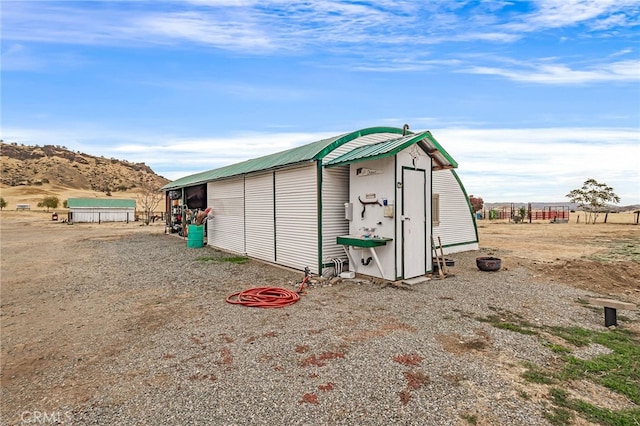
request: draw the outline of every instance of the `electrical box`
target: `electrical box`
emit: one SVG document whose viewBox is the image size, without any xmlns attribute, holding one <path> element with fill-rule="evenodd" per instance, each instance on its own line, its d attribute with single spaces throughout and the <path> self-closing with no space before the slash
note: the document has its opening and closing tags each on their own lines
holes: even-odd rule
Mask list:
<svg viewBox="0 0 640 426">
<path fill-rule="evenodd" d="M 345 219 L 349 221 L 352 221 L 353 219 L 353 204 L 351 203 L 344 203 L 345 215 Z"/>
</svg>

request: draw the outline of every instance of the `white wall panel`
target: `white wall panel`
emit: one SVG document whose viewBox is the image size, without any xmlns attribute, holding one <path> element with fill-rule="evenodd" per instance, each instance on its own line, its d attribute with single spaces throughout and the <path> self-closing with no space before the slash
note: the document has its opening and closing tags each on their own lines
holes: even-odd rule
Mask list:
<svg viewBox="0 0 640 426">
<path fill-rule="evenodd" d="M 318 192 L 317 188 L 316 163 L 301 167 L 276 171 L 275 175 L 276 225 L 276 262 L 283 265 L 298 269 L 303 269 L 308 266 L 313 273 L 318 273 L 318 223 L 317 204 Z"/>
<path fill-rule="evenodd" d="M 349 234 L 349 222 L 345 218 L 344 204 L 349 202 L 349 166 L 341 166 L 327 169 L 323 169 L 322 196 L 322 259 L 323 263 L 330 263 L 332 258 L 347 258 L 341 245 L 336 245 L 336 236 Z"/>
<path fill-rule="evenodd" d="M 275 254 L 274 191 L 274 173 L 266 173 L 257 175 L 247 176 L 245 180 L 245 209 L 246 251 L 247 255 L 253 257 L 271 262 L 275 262 Z"/>
<path fill-rule="evenodd" d="M 365 266 L 360 259 L 366 260 L 370 256 L 369 249 L 353 250 L 356 270 L 359 273 L 391 280 L 395 280 L 397 269 L 395 263 L 396 256 L 395 248 L 399 243 L 394 229 L 396 217 L 384 217 L 384 207 L 378 204 L 362 205 L 359 198 L 364 201 L 376 201 L 381 202 L 385 198 L 389 206 L 394 205 L 395 211 L 399 214 L 397 201 L 396 176 L 394 169 L 394 157 L 370 160 L 355 163 L 350 165 L 350 201 L 353 205 L 353 219 L 349 224 L 349 235 L 363 235 L 363 228 L 375 228 L 375 234 L 383 237 L 394 239 L 386 245 L 374 248 L 379 258 L 384 274 L 383 276 L 374 261 Z M 360 168 L 375 170 L 376 173 L 359 176 L 356 171 Z M 368 200 L 367 195 L 373 198 Z"/>
<path fill-rule="evenodd" d="M 451 170 L 433 171 L 433 193 L 440 194 L 440 221 L 438 226 L 433 225 L 433 233 L 436 240 L 440 237 L 443 245 L 445 253 L 452 253 L 469 250 L 474 250 L 478 249 L 476 230 L 471 212 L 469 208 L 466 196 L 461 186 Z"/>
<path fill-rule="evenodd" d="M 207 220 L 207 236 L 208 244 L 212 246 L 239 253 L 245 253 L 244 210 L 244 177 L 219 181 L 209 182 L 207 188 L 207 205 L 211 207 L 213 212 L 214 218 Z"/>
<path fill-rule="evenodd" d="M 131 222 L 135 220 L 135 213 L 133 208 L 129 209 L 107 208 L 73 208 L 69 210 L 72 214 L 72 221 L 78 223 L 88 223 L 111 222 Z"/>
</svg>

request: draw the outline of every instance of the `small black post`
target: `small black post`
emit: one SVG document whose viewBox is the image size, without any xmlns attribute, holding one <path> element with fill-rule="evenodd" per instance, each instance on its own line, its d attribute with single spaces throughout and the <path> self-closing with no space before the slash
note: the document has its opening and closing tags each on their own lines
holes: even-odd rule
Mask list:
<svg viewBox="0 0 640 426">
<path fill-rule="evenodd" d="M 617 321 L 616 308 L 604 307 L 605 321 L 605 327 L 613 326 L 617 326 Z"/>
</svg>

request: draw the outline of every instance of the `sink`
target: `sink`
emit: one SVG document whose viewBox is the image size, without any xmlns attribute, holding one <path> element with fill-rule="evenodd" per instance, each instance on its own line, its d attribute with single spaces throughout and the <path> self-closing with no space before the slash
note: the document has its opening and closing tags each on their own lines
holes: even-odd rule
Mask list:
<svg viewBox="0 0 640 426">
<path fill-rule="evenodd" d="M 355 235 L 349 235 L 345 236 L 337 236 L 337 244 L 351 246 L 368 248 L 373 247 L 384 246 L 388 242 L 393 240 L 392 238 L 380 237 L 375 237 L 365 238 L 361 236 Z"/>
</svg>

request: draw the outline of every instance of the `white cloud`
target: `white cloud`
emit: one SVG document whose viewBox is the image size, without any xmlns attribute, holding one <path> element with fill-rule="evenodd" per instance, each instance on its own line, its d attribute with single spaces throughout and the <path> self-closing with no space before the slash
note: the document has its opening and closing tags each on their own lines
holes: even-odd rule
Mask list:
<svg viewBox="0 0 640 426">
<path fill-rule="evenodd" d="M 437 128 L 430 128 L 433 135 L 459 164 L 458 172 L 468 193 L 483 197 L 486 202 L 552 202 L 567 201 L 565 196 L 570 190 L 580 187 L 586 179 L 592 178 L 610 185 L 621 198 L 621 205 L 640 203 L 640 136 L 637 129 L 611 128 L 533 128 L 527 129 Z M 307 133 L 283 132 L 240 132 L 212 138 L 199 136 L 191 137 L 151 134 L 135 134 L 131 132 L 116 132 L 84 126 L 74 125 L 74 131 L 50 129 L 3 129 L 1 138 L 6 142 L 61 145 L 73 150 L 107 158 L 115 158 L 147 164 L 157 173 L 170 179 L 174 179 L 273 153 L 334 136 L 340 133 L 311 132 Z M 393 126 L 402 121 L 394 120 Z"/>
<path fill-rule="evenodd" d="M 474 66 L 465 71 L 470 73 L 502 76 L 511 80 L 525 82 L 544 84 L 579 84 L 605 82 L 628 81 L 640 81 L 640 60 L 627 60 L 610 63 L 606 63 L 579 70 L 563 64 L 557 64 L 541 63 L 507 68 L 484 66 Z"/>
<path fill-rule="evenodd" d="M 512 2 L 436 2 L 388 1 L 347 3 L 335 0 L 317 0 L 306 2 L 292 2 L 284 0 L 191 0 L 158 2 L 95 2 L 96 6 L 88 7 L 86 2 L 10 2 L 3 6 L 3 43 L 11 47 L 3 53 L 3 69 L 57 68 L 56 57 L 31 50 L 16 51 L 17 47 L 31 42 L 76 45 L 155 46 L 160 47 L 168 45 L 180 47 L 199 45 L 248 55 L 299 54 L 309 55 L 315 51 L 339 54 L 341 67 L 357 71 L 394 72 L 414 72 L 435 69 L 499 76 L 512 80 L 544 84 L 574 84 L 616 81 L 638 81 L 638 59 L 587 66 L 540 59 L 522 60 L 515 67 L 488 63 L 488 45 L 513 43 L 533 33 L 584 24 L 589 26 L 579 31 L 580 37 L 587 36 L 588 29 L 623 29 L 637 22 L 640 11 L 636 0 L 545 0 L 533 3 L 537 8 L 531 13 L 513 12 Z M 426 47 L 434 49 L 431 60 L 424 60 Z M 469 51 L 466 44 L 479 53 L 474 57 L 461 53 Z M 436 51 L 435 46 L 447 43 L 447 52 Z M 452 43 L 459 43 L 462 49 L 449 49 Z M 77 62 L 64 60 L 67 67 Z M 326 55 L 316 65 L 325 63 Z"/>
<path fill-rule="evenodd" d="M 223 137 L 197 137 L 193 138 L 157 137 L 160 143 L 132 144 L 123 144 L 110 147 L 110 152 L 117 158 L 136 158 L 152 165 L 159 170 L 176 167 L 184 169 L 189 166 L 192 173 L 208 170 L 285 150 L 331 136 L 325 133 L 269 133 L 239 132 Z"/>
<path fill-rule="evenodd" d="M 459 173 L 468 192 L 483 197 L 486 202 L 519 201 L 566 201 L 564 196 L 571 190 L 580 186 L 589 177 L 612 186 L 622 199 L 622 204 L 640 203 L 640 136 L 637 129 L 577 128 L 499 129 L 432 129 L 434 136 L 459 164 Z"/>
<path fill-rule="evenodd" d="M 64 146 L 73 151 L 78 151 L 92 155 L 119 159 L 137 163 L 145 162 L 157 173 L 173 180 L 184 176 L 181 171 L 188 170 L 187 175 L 216 168 L 288 149 L 336 135 L 322 132 L 312 133 L 280 132 L 263 133 L 251 132 L 235 132 L 222 137 L 186 137 L 150 133 L 140 134 L 129 131 L 116 131 L 88 124 L 75 124 L 63 129 L 2 128 L 1 138 L 7 143 L 15 142 L 27 145 L 57 145 Z"/>
<path fill-rule="evenodd" d="M 273 50 L 275 47 L 269 35 L 257 26 L 252 24 L 250 20 L 242 20 L 232 16 L 225 19 L 221 16 L 192 12 L 154 14 L 137 18 L 135 26 L 152 37 L 158 37 L 162 40 L 184 40 L 216 46 L 229 50 Z"/>
<path fill-rule="evenodd" d="M 537 11 L 517 17 L 516 22 L 504 25 L 505 29 L 518 32 L 530 32 L 553 28 L 570 27 L 583 23 L 589 24 L 592 29 L 605 30 L 613 27 L 627 24 L 627 19 L 621 19 L 622 11 L 637 16 L 638 10 L 638 4 L 636 0 L 541 0 L 536 2 Z"/>
<path fill-rule="evenodd" d="M 481 2 L 477 3 L 449 2 L 386 1 L 354 3 L 332 0 L 297 2 L 278 0 L 253 1 L 249 0 L 191 0 L 167 2 L 122 2 L 120 7 L 105 7 L 105 2 L 97 2 L 91 8 L 82 2 L 10 2 L 3 6 L 3 37 L 7 40 L 37 41 L 76 44 L 110 44 L 121 45 L 123 41 L 148 44 L 175 44 L 187 41 L 234 51 L 238 49 L 256 54 L 277 49 L 307 49 L 312 46 L 372 44 L 397 48 L 455 41 L 486 41 L 504 43 L 512 42 L 531 32 L 588 23 L 595 30 L 631 26 L 640 13 L 636 0 L 546 0 L 535 3 L 538 9 L 531 13 L 514 13 L 509 9 L 510 2 Z"/>
</svg>

